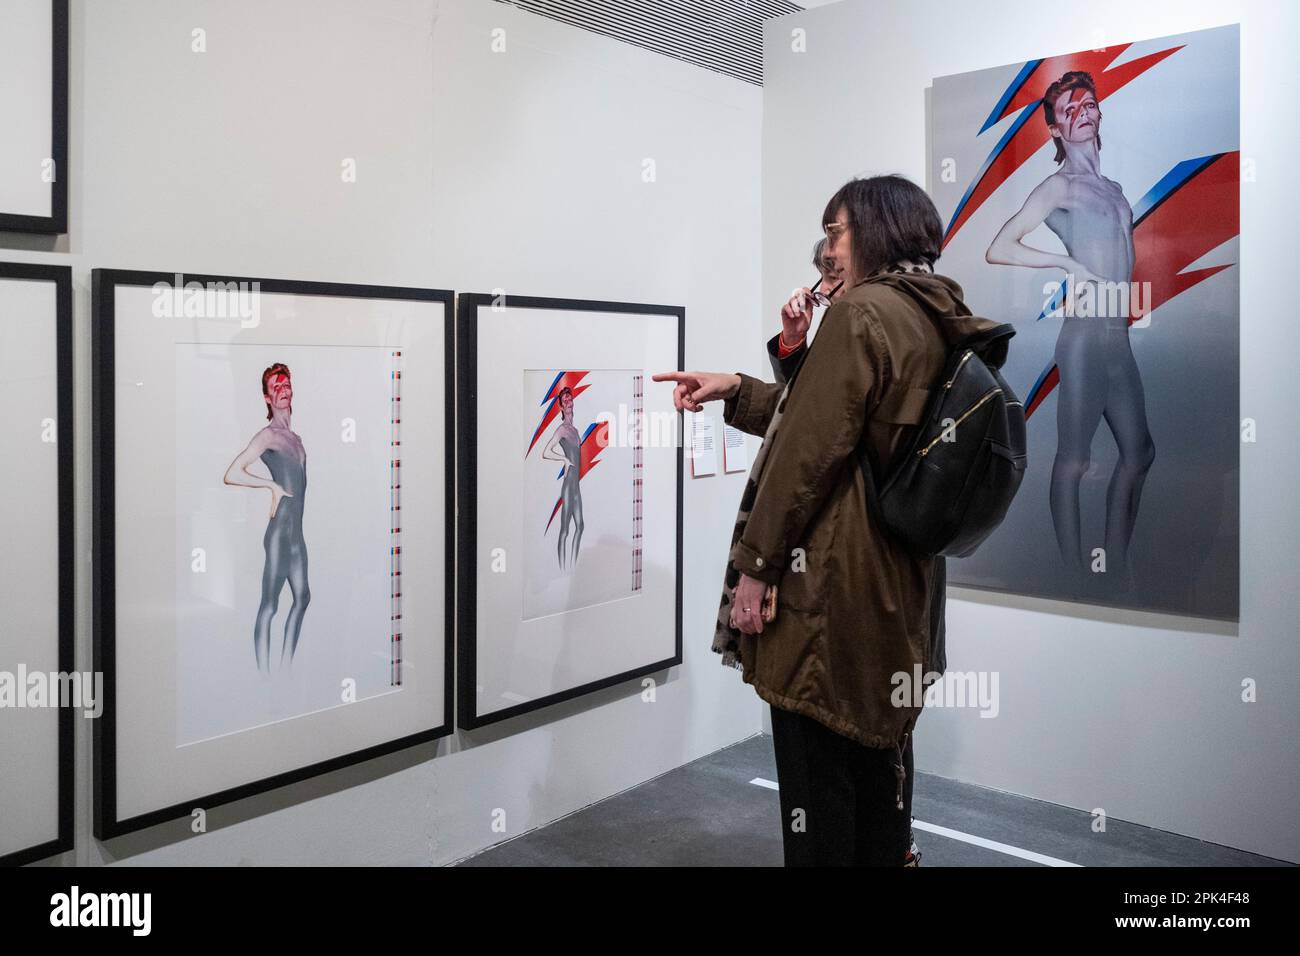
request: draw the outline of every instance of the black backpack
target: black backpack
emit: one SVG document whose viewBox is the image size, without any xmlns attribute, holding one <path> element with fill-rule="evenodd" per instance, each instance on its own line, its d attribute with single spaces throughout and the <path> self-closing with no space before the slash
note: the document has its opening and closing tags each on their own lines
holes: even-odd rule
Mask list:
<svg viewBox="0 0 1300 956">
<path fill-rule="evenodd" d="M 1014 327 L 1004 323 L 961 340 L 951 347 L 943 372 L 932 387 L 923 418 L 910 441 L 905 442 L 877 485 L 866 429 L 858 446 L 858 461 L 864 475 L 869 507 L 883 526 L 917 556 L 969 557 L 1003 520 L 1023 478 L 1027 462 L 1024 406 L 999 374 Z"/>
</svg>

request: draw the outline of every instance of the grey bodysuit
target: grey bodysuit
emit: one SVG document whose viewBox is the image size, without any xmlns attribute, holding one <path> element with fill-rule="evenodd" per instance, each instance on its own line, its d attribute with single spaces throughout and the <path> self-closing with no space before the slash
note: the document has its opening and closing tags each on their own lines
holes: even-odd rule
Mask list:
<svg viewBox="0 0 1300 956">
<path fill-rule="evenodd" d="M 572 559 L 576 560 L 584 527 L 580 487 L 581 445 L 568 437 L 562 434 L 558 441 L 568 461 L 563 478 L 561 493 L 561 524 L 557 541 L 557 556 L 562 567 L 565 563 L 565 544 L 568 534 L 570 520 L 575 523 L 575 535 L 572 548 Z"/>
<path fill-rule="evenodd" d="M 1081 571 L 1085 569 L 1081 536 L 1079 502 L 1080 481 L 1090 466 L 1092 440 L 1103 416 L 1113 435 L 1120 454 L 1107 491 L 1105 545 L 1112 571 L 1126 577 L 1131 571 L 1129 549 L 1143 485 L 1154 458 L 1154 446 L 1146 419 L 1144 387 L 1130 344 L 1128 309 L 1109 314 L 1065 316 L 1054 354 L 1060 377 L 1057 413 L 1057 450 L 1050 483 L 1051 510 L 1062 557 L 1068 565 Z M 1070 207 L 1054 209 L 1046 218 L 1046 225 L 1060 238 L 1071 258 L 1107 281 L 1130 284 L 1133 270 L 1132 210 L 1117 184 L 1098 176 L 1079 177 L 1070 180 Z"/>
<path fill-rule="evenodd" d="M 269 521 L 264 536 L 265 562 L 263 576 L 261 602 L 256 618 L 254 640 L 259 667 L 265 668 L 269 653 L 271 622 L 277 610 L 280 593 L 287 580 L 293 597 L 293 603 L 286 618 L 282 659 L 292 660 L 299 638 L 303 617 L 310 600 L 308 580 L 308 554 L 303 533 L 302 518 L 307 482 L 304 460 L 269 447 L 261 456 L 274 481 L 293 497 L 282 497 L 275 514 Z"/>
</svg>

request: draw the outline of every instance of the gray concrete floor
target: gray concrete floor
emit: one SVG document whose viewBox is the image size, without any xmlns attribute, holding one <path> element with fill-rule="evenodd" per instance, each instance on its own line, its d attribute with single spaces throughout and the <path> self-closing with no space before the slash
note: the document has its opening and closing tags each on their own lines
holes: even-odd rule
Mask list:
<svg viewBox="0 0 1300 956">
<path fill-rule="evenodd" d="M 756 735 L 552 823 L 497 845 L 459 863 L 466 866 L 780 866 L 782 862 L 779 803 L 776 790 L 753 783 L 756 778 L 776 783 L 776 771 L 770 735 Z M 1049 864 L 926 830 L 934 825 L 1064 862 L 1088 866 L 1263 866 L 1289 865 L 1272 859 L 1112 819 L 1105 833 L 1092 833 L 1088 813 L 919 772 L 913 796 L 917 842 L 922 852 L 922 866 L 1040 866 Z"/>
</svg>

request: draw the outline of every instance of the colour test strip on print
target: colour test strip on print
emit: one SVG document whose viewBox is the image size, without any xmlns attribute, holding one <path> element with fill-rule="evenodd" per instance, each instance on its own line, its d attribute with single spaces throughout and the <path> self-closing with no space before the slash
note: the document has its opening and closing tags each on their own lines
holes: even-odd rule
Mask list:
<svg viewBox="0 0 1300 956">
<path fill-rule="evenodd" d="M 633 446 L 633 575 L 632 590 L 636 592 L 642 590 L 643 550 L 643 529 L 642 524 L 644 477 L 643 448 L 643 432 L 641 427 L 644 413 L 644 375 L 636 374 L 633 378 L 632 438 Z"/>
<path fill-rule="evenodd" d="M 392 351 L 390 436 L 391 453 L 390 466 L 391 523 L 390 566 L 391 598 L 390 633 L 391 658 L 390 663 L 390 684 L 399 687 L 402 683 L 402 629 L 401 534 L 401 399 L 400 391 L 401 375 L 401 351 Z"/>
</svg>

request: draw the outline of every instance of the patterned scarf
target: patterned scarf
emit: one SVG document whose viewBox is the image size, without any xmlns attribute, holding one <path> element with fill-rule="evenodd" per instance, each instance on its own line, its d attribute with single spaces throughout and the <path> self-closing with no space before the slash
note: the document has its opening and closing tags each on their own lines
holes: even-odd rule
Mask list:
<svg viewBox="0 0 1300 956">
<path fill-rule="evenodd" d="M 762 444 L 753 462 L 741 500 L 731 540 L 731 548 L 740 540 L 752 509 L 768 450 L 772 445 L 782 417 L 786 400 L 798 374 L 798 368 L 787 382 L 776 404 L 775 409 L 764 435 Z M 738 658 L 740 631 L 730 625 L 731 603 L 735 587 L 739 583 L 740 573 L 729 560 L 725 575 L 724 584 L 712 647 L 713 652 L 722 655 L 722 665 L 741 669 L 742 665 Z M 879 272 L 933 272 L 931 266 L 923 261 L 898 260 Z"/>
</svg>

